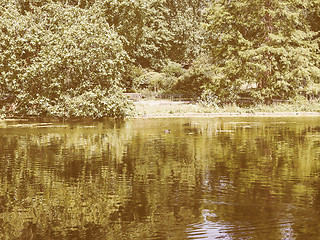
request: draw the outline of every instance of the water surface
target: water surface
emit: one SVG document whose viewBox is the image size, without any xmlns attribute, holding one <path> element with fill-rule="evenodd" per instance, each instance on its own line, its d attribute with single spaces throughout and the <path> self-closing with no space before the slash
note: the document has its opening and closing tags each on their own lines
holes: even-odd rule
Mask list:
<svg viewBox="0 0 320 240">
<path fill-rule="evenodd" d="M 0 239 L 320 239 L 320 117 L 267 118 L 257 117 L 253 118 L 214 118 L 136 119 L 116 123 L 107 121 L 103 122 L 62 123 L 26 121 L 0 122 Z"/>
</svg>

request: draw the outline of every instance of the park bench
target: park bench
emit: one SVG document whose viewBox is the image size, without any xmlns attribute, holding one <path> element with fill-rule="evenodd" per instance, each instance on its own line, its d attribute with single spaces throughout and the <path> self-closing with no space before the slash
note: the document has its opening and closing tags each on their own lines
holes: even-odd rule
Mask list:
<svg viewBox="0 0 320 240">
<path fill-rule="evenodd" d="M 137 101 L 140 101 L 143 97 L 144 96 L 140 93 L 123 93 L 125 97 L 126 96 L 129 100 Z"/>
</svg>

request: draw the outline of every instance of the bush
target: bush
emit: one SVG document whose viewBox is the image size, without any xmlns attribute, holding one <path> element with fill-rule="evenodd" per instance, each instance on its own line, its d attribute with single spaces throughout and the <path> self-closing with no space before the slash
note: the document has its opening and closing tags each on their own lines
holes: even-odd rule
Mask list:
<svg viewBox="0 0 320 240">
<path fill-rule="evenodd" d="M 121 92 L 119 89 L 113 88 L 108 91 L 96 88 L 91 90 L 86 91 L 81 94 L 73 92 L 61 94 L 58 98 L 52 99 L 39 95 L 31 99 L 26 93 L 17 95 L 15 103 L 12 106 L 10 111 L 7 111 L 7 114 L 10 114 L 22 116 L 45 116 L 66 119 L 70 118 L 89 117 L 95 119 L 104 117 L 123 118 L 127 116 L 131 113 L 131 107 L 130 103 L 127 99 Z"/>
<path fill-rule="evenodd" d="M 167 76 L 174 77 L 180 77 L 183 73 L 184 72 L 182 67 L 181 64 L 175 62 L 169 61 L 168 62 L 164 68 L 163 67 L 162 72 L 166 74 Z"/>
<path fill-rule="evenodd" d="M 184 72 L 182 76 L 181 75 L 176 83 L 173 87 L 173 91 L 176 93 L 182 94 L 186 97 L 192 97 L 196 98 L 200 97 L 204 89 L 208 88 L 212 84 L 213 80 L 213 70 L 212 66 L 209 62 L 207 56 L 201 56 L 194 62 L 191 67 Z"/>
<path fill-rule="evenodd" d="M 156 92 L 162 92 L 171 89 L 172 85 L 174 81 L 174 78 L 166 75 L 165 73 L 160 73 L 152 71 L 150 71 L 134 79 L 133 82 L 134 89 L 138 90 L 141 89 L 147 89 Z"/>
<path fill-rule="evenodd" d="M 205 90 L 204 90 L 198 100 L 198 103 L 203 106 L 208 107 L 213 107 L 218 108 L 219 101 L 217 97 L 217 96 L 214 95 L 213 91 L 209 90 L 211 89 L 207 89 Z"/>
<path fill-rule="evenodd" d="M 130 112 L 129 111 L 130 109 L 128 100 L 116 89 L 112 89 L 107 92 L 106 90 L 94 89 L 93 90 L 84 92 L 83 94 L 77 95 L 72 96 L 67 94 L 61 96 L 55 104 L 47 107 L 48 115 L 55 117 L 64 118 L 90 117 L 95 119 L 96 118 L 108 117 L 121 118 L 128 116 Z"/>
</svg>

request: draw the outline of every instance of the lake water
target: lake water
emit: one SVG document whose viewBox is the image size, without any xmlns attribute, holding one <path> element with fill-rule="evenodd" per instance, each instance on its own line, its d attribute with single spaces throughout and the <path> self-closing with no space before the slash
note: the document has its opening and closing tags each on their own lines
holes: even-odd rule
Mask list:
<svg viewBox="0 0 320 240">
<path fill-rule="evenodd" d="M 72 122 L 68 123 L 23 121 L 9 122 L 0 122 L 0 239 L 177 239 L 320 239 L 320 117 L 262 118 L 230 118 L 133 119 L 122 122 Z"/>
</svg>

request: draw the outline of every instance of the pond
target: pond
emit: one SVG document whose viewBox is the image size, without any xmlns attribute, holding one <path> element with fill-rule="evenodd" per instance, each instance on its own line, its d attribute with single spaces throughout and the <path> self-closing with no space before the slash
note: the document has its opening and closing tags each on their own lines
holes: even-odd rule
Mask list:
<svg viewBox="0 0 320 240">
<path fill-rule="evenodd" d="M 317 239 L 320 235 L 320 117 L 266 118 L 262 117 L 218 118 L 133 119 L 122 122 L 85 122 L 5 121 L 0 122 L 0 239 L 189 239 Z"/>
</svg>

